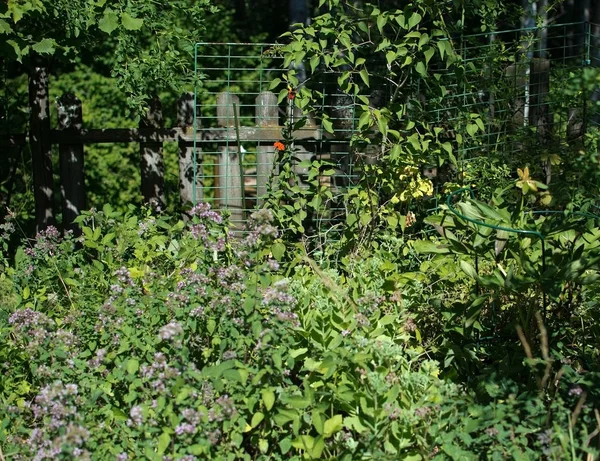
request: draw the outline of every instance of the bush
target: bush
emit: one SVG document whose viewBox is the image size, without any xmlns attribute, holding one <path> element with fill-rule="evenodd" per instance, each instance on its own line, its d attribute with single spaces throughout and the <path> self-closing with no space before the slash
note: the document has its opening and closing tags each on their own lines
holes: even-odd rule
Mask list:
<svg viewBox="0 0 600 461">
<path fill-rule="evenodd" d="M 571 453 L 593 453 L 595 417 L 587 402 L 595 402 L 594 378 L 562 367 L 547 392 L 532 392 L 513 380 L 489 378 L 471 387 L 449 381 L 428 344 L 435 344 L 420 327 L 419 293 L 398 282 L 397 266 L 377 254 L 342 258 L 339 269 L 322 267 L 298 251 L 284 265 L 272 256 L 283 256 L 271 213 L 264 209 L 251 216 L 248 234 L 231 234 L 226 220 L 203 203 L 194 208 L 190 224 L 133 210 L 123 215 L 108 207 L 81 215 L 82 238 L 62 237 L 51 227 L 20 251 L 0 279 L 3 310 L 0 316 L 1 409 L 0 444 L 7 459 L 140 459 L 405 459 L 534 458 L 542 452 L 556 459 Z M 544 375 L 546 360 L 533 358 L 526 363 L 533 375 Z"/>
</svg>

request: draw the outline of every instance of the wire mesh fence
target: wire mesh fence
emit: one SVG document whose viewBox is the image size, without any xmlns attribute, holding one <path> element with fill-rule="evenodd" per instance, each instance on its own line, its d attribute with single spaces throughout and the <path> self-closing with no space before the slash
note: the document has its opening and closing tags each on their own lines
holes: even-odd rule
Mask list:
<svg viewBox="0 0 600 461">
<path fill-rule="evenodd" d="M 598 104 L 600 91 L 587 91 L 600 66 L 600 38 L 591 33 L 598 28 L 587 22 L 521 30 L 496 31 L 491 33 L 450 37 L 452 44 L 461 56 L 460 66 L 429 70 L 437 74 L 445 94 L 430 94 L 416 73 L 406 85 L 419 103 L 419 115 L 432 125 L 442 127 L 448 139 L 455 147 L 454 178 L 465 178 L 464 171 L 493 154 L 497 157 L 526 157 L 532 148 L 557 154 L 599 123 Z M 275 142 L 282 138 L 282 126 L 290 113 L 289 100 L 269 91 L 271 82 L 285 72 L 282 58 L 274 44 L 197 44 L 196 49 L 196 70 L 203 78 L 195 96 L 195 153 L 196 199 L 210 201 L 230 210 L 233 222 L 242 223 L 250 211 L 260 205 L 277 172 Z M 358 152 L 350 148 L 352 138 L 357 132 L 357 103 L 353 96 L 343 93 L 336 83 L 336 76 L 322 73 L 317 77 L 311 76 L 310 86 L 323 95 L 319 111 L 328 113 L 333 123 L 334 135 L 327 134 L 312 118 L 296 138 L 294 167 L 300 178 L 307 173 L 304 160 L 323 159 L 331 162 L 336 172 L 326 180 L 337 196 L 353 185 L 362 173 L 365 161 L 357 162 Z M 373 77 L 370 97 L 375 105 L 385 105 L 390 93 L 384 82 Z M 344 212 L 344 204 L 334 199 L 322 205 L 330 210 L 322 215 L 322 223 Z M 426 166 L 437 187 L 444 179 L 439 159 L 433 158 Z"/>
</svg>

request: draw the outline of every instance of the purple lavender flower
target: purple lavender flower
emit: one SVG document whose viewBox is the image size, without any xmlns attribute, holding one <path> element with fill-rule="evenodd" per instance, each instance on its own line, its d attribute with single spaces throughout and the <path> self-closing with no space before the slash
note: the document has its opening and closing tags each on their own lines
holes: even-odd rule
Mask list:
<svg viewBox="0 0 600 461">
<path fill-rule="evenodd" d="M 358 325 L 363 326 L 369 326 L 370 324 L 370 322 L 366 316 L 360 313 L 358 313 L 355 315 L 355 319 L 357 320 Z"/>
<path fill-rule="evenodd" d="M 8 240 L 12 234 L 13 234 L 16 229 L 13 223 L 9 221 L 8 221 L 3 224 L 0 225 L 0 230 L 2 231 L 1 238 L 5 240 Z"/>
<path fill-rule="evenodd" d="M 13 325 L 18 329 L 23 330 L 29 327 L 36 326 L 42 326 L 50 324 L 50 319 L 44 314 L 40 312 L 32 310 L 31 308 L 26 308 L 19 310 L 15 311 L 9 318 L 9 323 Z"/>
<path fill-rule="evenodd" d="M 279 262 L 273 259 L 268 259 L 266 263 L 267 267 L 270 271 L 277 271 L 280 269 L 280 265 Z"/>
<path fill-rule="evenodd" d="M 127 425 L 131 427 L 131 426 L 135 426 L 138 427 L 142 425 L 143 421 L 143 412 L 141 407 L 139 406 L 135 406 L 131 408 L 130 413 L 130 419 L 127 420 Z"/>
<path fill-rule="evenodd" d="M 498 435 L 499 433 L 498 429 L 494 427 L 490 427 L 486 429 L 485 432 L 489 437 L 494 437 Z"/>
<path fill-rule="evenodd" d="M 571 396 L 579 396 L 583 393 L 583 389 L 578 385 L 576 385 L 569 390 L 568 395 Z"/>
<path fill-rule="evenodd" d="M 183 328 L 179 322 L 173 321 L 168 324 L 160 328 L 159 335 L 160 339 L 165 340 L 171 340 L 183 334 Z"/>
<path fill-rule="evenodd" d="M 229 360 L 233 359 L 237 357 L 237 353 L 233 350 L 224 351 L 222 356 L 223 360 Z"/>
<path fill-rule="evenodd" d="M 199 203 L 190 210 L 190 214 L 197 217 L 201 219 L 205 219 L 213 222 L 217 224 L 222 224 L 222 218 L 220 214 L 213 210 L 211 210 L 211 205 L 208 203 Z"/>
<path fill-rule="evenodd" d="M 192 317 L 199 317 L 203 315 L 204 311 L 204 307 L 200 306 L 197 307 L 191 310 L 189 315 Z"/>
<path fill-rule="evenodd" d="M 184 422 L 184 423 L 179 424 L 175 429 L 175 433 L 180 436 L 182 435 L 189 434 L 194 434 L 196 431 L 196 425 Z"/>
</svg>

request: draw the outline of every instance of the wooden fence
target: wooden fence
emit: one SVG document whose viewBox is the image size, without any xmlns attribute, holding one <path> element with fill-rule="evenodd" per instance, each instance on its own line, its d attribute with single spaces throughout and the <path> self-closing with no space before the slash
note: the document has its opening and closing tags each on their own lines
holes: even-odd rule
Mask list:
<svg viewBox="0 0 600 461">
<path fill-rule="evenodd" d="M 200 173 L 207 165 L 201 165 L 202 158 L 212 154 L 214 165 L 212 188 L 217 205 L 230 210 L 233 223 L 243 224 L 246 191 L 240 150 L 243 143 L 256 146 L 256 181 L 252 186 L 252 193 L 260 198 L 266 193 L 276 154 L 273 143 L 282 139 L 277 96 L 270 92 L 259 93 L 254 100 L 254 119 L 240 124 L 240 101 L 237 95 L 225 92 L 216 95 L 216 111 L 209 127 L 194 127 L 194 94 L 186 93 L 177 101 L 177 126 L 164 128 L 160 99 L 151 99 L 148 113 L 136 129 L 87 129 L 83 127 L 81 102 L 72 94 L 65 94 L 57 100 L 58 126 L 51 130 L 48 91 L 48 78 L 44 67 L 34 69 L 29 76 L 30 114 L 29 135 L 0 136 L 0 148 L 4 149 L 28 143 L 31 148 L 37 225 L 39 230 L 54 223 L 52 145 L 58 145 L 60 161 L 60 187 L 64 228 L 74 230 L 73 221 L 86 206 L 85 189 L 84 148 L 85 144 L 134 142 L 140 145 L 141 189 L 144 201 L 152 206 L 165 208 L 163 142 L 178 143 L 180 194 L 182 203 L 197 202 L 205 197 Z M 466 108 L 460 105 L 466 94 L 448 96 L 448 122 L 452 124 L 454 112 L 486 110 L 494 123 L 508 123 L 508 133 L 516 127 L 534 127 L 539 144 L 548 144 L 557 133 L 548 100 L 550 89 L 550 62 L 546 59 L 534 59 L 519 66 L 511 65 L 504 69 L 507 93 L 496 100 L 491 91 L 489 103 L 475 103 Z M 351 165 L 348 144 L 355 120 L 344 112 L 344 97 L 322 108 L 330 113 L 336 134 L 335 139 L 324 139 L 323 131 L 309 118 L 305 126 L 293 134 L 297 142 L 295 156 L 306 160 L 315 154 L 303 148 L 302 144 L 311 141 L 328 141 L 331 158 L 340 170 L 335 180 L 355 173 Z M 570 139 L 580 136 L 586 129 L 583 109 L 572 108 L 565 128 Z M 378 157 L 378 147 L 373 145 L 375 152 L 353 153 L 365 163 L 374 163 Z M 497 134 L 491 124 L 477 142 L 477 150 L 489 147 L 483 137 Z M 198 161 L 194 167 L 194 142 Z M 214 147 L 210 153 L 203 149 L 209 145 Z M 302 175 L 300 164 L 296 166 L 297 172 Z M 429 178 L 433 173 L 423 172 Z"/>
<path fill-rule="evenodd" d="M 163 143 L 174 142 L 178 143 L 180 194 L 182 203 L 198 202 L 204 196 L 202 185 L 194 174 L 194 142 L 197 146 L 197 155 L 202 156 L 202 146 L 208 143 L 219 145 L 215 166 L 215 198 L 219 206 L 231 210 L 233 223 L 241 223 L 243 218 L 245 187 L 240 169 L 238 141 L 256 145 L 256 181 L 252 188 L 258 198 L 266 193 L 268 179 L 271 174 L 276 153 L 273 143 L 282 139 L 282 127 L 279 123 L 279 108 L 276 95 L 270 92 L 262 92 L 256 98 L 254 126 L 238 126 L 240 102 L 238 96 L 225 92 L 217 96 L 216 128 L 200 128 L 194 135 L 194 93 L 184 93 L 177 102 L 177 126 L 169 128 L 163 127 L 162 106 L 158 98 L 150 100 L 148 115 L 140 122 L 138 129 L 87 129 L 82 126 L 82 102 L 73 94 L 65 94 L 57 99 L 58 127 L 50 129 L 47 94 L 36 93 L 36 89 L 44 86 L 30 80 L 31 108 L 30 131 L 28 135 L 20 134 L 0 137 L 0 148 L 4 149 L 29 144 L 32 156 L 37 229 L 42 229 L 55 222 L 53 207 L 53 174 L 51 146 L 58 145 L 60 168 L 60 187 L 64 228 L 78 232 L 73 221 L 86 206 L 85 185 L 85 144 L 139 142 L 141 166 L 141 189 L 144 202 L 156 208 L 165 206 Z M 321 140 L 321 129 L 313 123 L 309 123 L 295 132 L 295 140 Z"/>
</svg>

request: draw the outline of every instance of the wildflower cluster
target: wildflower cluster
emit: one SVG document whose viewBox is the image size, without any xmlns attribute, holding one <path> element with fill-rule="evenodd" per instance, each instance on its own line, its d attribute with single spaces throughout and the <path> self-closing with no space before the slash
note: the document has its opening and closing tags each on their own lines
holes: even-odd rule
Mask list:
<svg viewBox="0 0 600 461">
<path fill-rule="evenodd" d="M 31 417 L 33 428 L 24 444 L 24 450 L 17 455 L 15 459 L 49 460 L 64 456 L 74 459 L 90 460 L 90 453 L 85 446 L 90 436 L 88 429 L 82 425 L 80 411 L 83 401 L 79 395 L 77 384 L 65 384 L 61 381 L 56 381 L 41 389 L 32 402 L 26 402 L 23 408 L 15 410 Z"/>
<path fill-rule="evenodd" d="M 49 226 L 44 230 L 38 232 L 36 236 L 34 245 L 29 247 L 25 248 L 24 253 L 33 258 L 53 257 L 56 253 L 62 238 L 60 233 L 55 226 Z"/>
<path fill-rule="evenodd" d="M 245 238 L 245 245 L 250 248 L 254 248 L 258 246 L 260 242 L 267 241 L 267 242 L 278 237 L 279 233 L 276 227 L 273 225 L 274 221 L 274 217 L 271 211 L 265 208 L 253 213 L 250 217 L 248 223 L 248 232 Z"/>
</svg>

